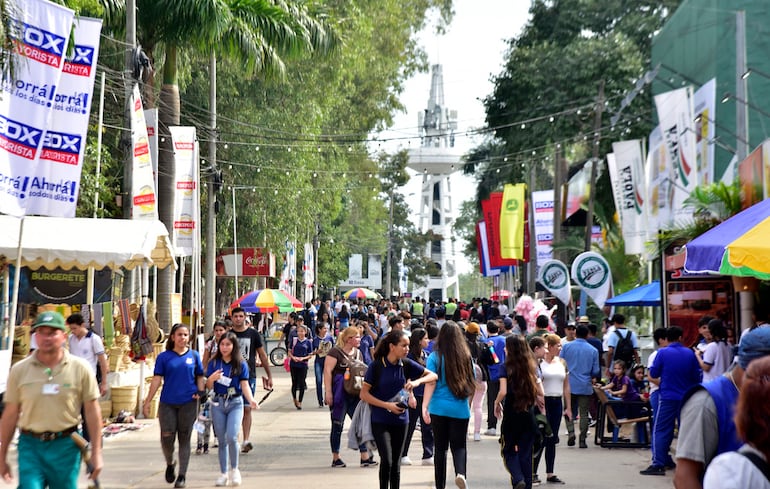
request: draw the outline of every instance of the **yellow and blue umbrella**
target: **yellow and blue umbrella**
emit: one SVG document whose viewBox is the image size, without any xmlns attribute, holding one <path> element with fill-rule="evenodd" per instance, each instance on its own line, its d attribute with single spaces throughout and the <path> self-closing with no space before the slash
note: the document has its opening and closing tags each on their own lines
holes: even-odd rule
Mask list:
<svg viewBox="0 0 770 489">
<path fill-rule="evenodd" d="M 367 288 L 359 287 L 360 288 L 355 288 L 348 291 L 343 294 L 345 299 L 379 299 L 381 295 Z"/>
<path fill-rule="evenodd" d="M 770 280 L 770 198 L 765 200 L 737 214 L 689 242 L 685 246 L 685 261 L 684 268 L 687 273 L 700 273 L 754 277 L 764 280 Z"/>
<path fill-rule="evenodd" d="M 284 312 L 290 312 L 302 309 L 303 306 L 301 302 L 286 292 L 276 289 L 263 289 L 249 292 L 243 295 L 231 304 L 229 308 L 242 307 L 246 312 L 259 313 Z"/>
</svg>

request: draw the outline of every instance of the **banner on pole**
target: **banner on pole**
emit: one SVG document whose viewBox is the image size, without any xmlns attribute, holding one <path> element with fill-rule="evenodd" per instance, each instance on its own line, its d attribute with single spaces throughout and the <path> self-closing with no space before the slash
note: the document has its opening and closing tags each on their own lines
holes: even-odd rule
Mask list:
<svg viewBox="0 0 770 489">
<path fill-rule="evenodd" d="M 569 304 L 571 299 L 571 291 L 570 272 L 565 264 L 558 260 L 552 259 L 544 262 L 540 268 L 538 276 L 538 280 L 551 294 L 562 302 L 565 306 Z"/>
<path fill-rule="evenodd" d="M 132 183 L 131 187 L 132 195 L 132 219 L 158 220 L 156 190 L 149 147 L 147 128 L 139 87 L 135 83 L 130 102 L 131 115 L 132 151 Z"/>
<path fill-rule="evenodd" d="M 625 255 L 639 254 L 643 253 L 647 231 L 645 194 L 641 144 L 639 139 L 612 143 L 615 160 L 615 173 L 613 190 L 620 193 L 615 195 L 615 200 L 621 202 L 618 211 L 621 216 L 621 225 L 625 246 Z"/>
<path fill-rule="evenodd" d="M 51 181 L 38 174 L 44 143 L 51 150 L 78 148 L 84 146 L 81 141 L 73 141 L 70 134 L 44 134 L 50 125 L 54 105 L 61 102 L 58 97 L 68 39 L 74 18 L 74 11 L 44 0 L 18 0 L 10 13 L 14 48 L 13 55 L 17 68 L 14 78 L 3 81 L 0 93 L 0 212 L 20 217 L 29 212 L 27 208 L 33 199 L 51 200 L 57 205 L 75 205 L 79 182 L 66 179 Z"/>
<path fill-rule="evenodd" d="M 670 228 L 672 218 L 673 194 L 673 180 L 670 176 L 671 171 L 670 160 L 660 127 L 658 125 L 650 134 L 648 142 L 648 152 L 645 173 L 647 201 L 647 241 L 656 240 L 659 230 L 665 230 Z"/>
<path fill-rule="evenodd" d="M 102 20 L 80 17 L 75 20 L 74 39 L 75 45 L 71 56 L 66 59 L 54 102 L 50 125 L 45 134 L 35 179 L 32 186 L 41 190 L 30 192 L 26 210 L 28 214 L 62 217 L 75 217 L 84 153 L 87 142 L 87 135 L 99 47 Z"/>
<path fill-rule="evenodd" d="M 716 122 L 716 79 L 712 78 L 698 89 L 694 95 L 693 105 L 695 120 L 696 165 L 698 177 L 697 185 L 707 185 L 715 182 L 714 153 L 713 140 L 715 136 Z"/>
<path fill-rule="evenodd" d="M 158 186 L 158 108 L 153 108 L 151 109 L 146 109 L 144 112 L 146 121 L 150 153 L 152 164 L 155 186 L 156 190 Z"/>
<path fill-rule="evenodd" d="M 609 266 L 605 259 L 597 253 L 593 252 L 584 252 L 577 256 L 573 262 L 571 269 L 572 278 L 586 293 L 596 304 L 599 308 L 603 307 L 611 290 L 612 282 L 611 274 Z"/>
<path fill-rule="evenodd" d="M 524 256 L 525 194 L 526 185 L 522 183 L 518 184 L 507 184 L 504 186 L 503 199 L 503 203 L 500 216 L 500 246 L 502 258 L 523 260 Z"/>
<path fill-rule="evenodd" d="M 199 183 L 197 179 L 197 163 L 195 147 L 196 139 L 196 127 L 190 127 L 170 126 L 169 130 L 171 135 L 174 153 L 175 167 L 174 217 L 173 243 L 177 256 L 193 256 L 195 236 L 199 227 L 198 212 L 195 204 L 199 190 Z"/>
<path fill-rule="evenodd" d="M 500 242 L 500 219 L 503 197 L 503 192 L 492 192 L 487 200 L 482 201 L 482 214 L 485 222 L 486 242 L 489 264 L 491 268 L 499 268 L 513 266 L 517 265 L 517 260 L 511 259 L 503 259 L 501 255 Z"/>
<path fill-rule="evenodd" d="M 485 277 L 500 275 L 500 269 L 495 269 L 491 267 L 490 262 L 488 243 L 488 236 L 486 228 L 487 224 L 484 220 L 477 222 L 477 246 L 479 250 L 480 273 Z"/>
<path fill-rule="evenodd" d="M 552 258 L 552 250 L 554 223 L 554 211 L 553 190 L 532 191 L 532 199 L 534 207 L 534 220 L 533 227 L 536 238 L 536 248 L 537 266 L 541 267 Z"/>
</svg>

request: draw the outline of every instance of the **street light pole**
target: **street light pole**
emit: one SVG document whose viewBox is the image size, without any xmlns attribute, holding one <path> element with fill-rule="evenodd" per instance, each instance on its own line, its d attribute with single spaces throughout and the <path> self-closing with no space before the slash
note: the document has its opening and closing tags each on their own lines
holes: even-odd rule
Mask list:
<svg viewBox="0 0 770 489">
<path fill-rule="evenodd" d="M 386 293 L 389 300 L 392 296 L 392 231 L 393 225 L 394 203 L 394 196 L 392 192 L 390 196 L 389 217 L 388 233 L 387 252 L 386 275 Z"/>
</svg>

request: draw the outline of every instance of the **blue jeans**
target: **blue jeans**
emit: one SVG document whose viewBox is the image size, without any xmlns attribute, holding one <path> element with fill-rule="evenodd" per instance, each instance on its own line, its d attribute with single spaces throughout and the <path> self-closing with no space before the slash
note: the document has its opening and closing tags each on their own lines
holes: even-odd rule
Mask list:
<svg viewBox="0 0 770 489">
<path fill-rule="evenodd" d="M 520 481 L 524 481 L 526 489 L 532 488 L 533 469 L 532 464 L 532 455 L 534 440 L 534 433 L 530 431 L 522 432 L 519 439 L 514 443 L 510 441 L 503 441 L 503 446 L 501 453 L 504 460 L 504 466 L 510 475 L 511 487 L 515 487 Z M 504 432 L 501 441 L 506 437 Z"/>
<path fill-rule="evenodd" d="M 659 399 L 658 408 L 654 416 L 654 420 L 652 440 L 652 465 L 658 467 L 673 466 L 674 462 L 669 452 L 673 437 L 675 423 L 679 416 L 681 405 L 681 400 L 669 400 Z"/>
<path fill-rule="evenodd" d="M 51 441 L 42 441 L 23 434 L 19 436 L 18 447 L 19 489 L 42 489 L 47 487 L 51 489 L 76 489 L 81 459 L 80 451 L 71 438 L 67 436 Z"/>
<path fill-rule="evenodd" d="M 238 468 L 239 449 L 238 436 L 241 426 L 243 415 L 243 400 L 241 396 L 236 396 L 228 399 L 220 398 L 214 398 L 212 405 L 212 418 L 215 435 L 219 441 L 218 455 L 221 473 L 226 473 L 228 469 L 228 454 L 229 456 L 230 468 L 234 469 Z"/>
<path fill-rule="evenodd" d="M 315 382 L 317 398 L 319 406 L 323 406 L 324 402 L 323 391 L 323 371 L 324 367 L 325 357 L 321 358 L 316 356 L 314 363 Z"/>
<path fill-rule="evenodd" d="M 550 474 L 554 473 L 556 446 L 559 442 L 558 436 L 560 428 L 563 410 L 563 404 L 562 397 L 552 396 L 546 396 L 545 399 L 546 416 L 554 436 L 544 438 L 543 442 L 546 464 L 546 473 Z M 537 472 L 543 452 L 542 450 L 534 460 L 533 467 L 533 474 L 537 474 Z"/>
</svg>

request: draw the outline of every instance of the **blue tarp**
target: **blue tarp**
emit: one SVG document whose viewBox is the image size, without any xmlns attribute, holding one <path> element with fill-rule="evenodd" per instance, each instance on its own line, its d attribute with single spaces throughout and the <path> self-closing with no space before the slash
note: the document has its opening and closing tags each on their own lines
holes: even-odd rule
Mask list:
<svg viewBox="0 0 770 489">
<path fill-rule="evenodd" d="M 624 293 L 611 298 L 606 301 L 606 305 L 623 306 L 661 306 L 661 293 L 659 281 L 654 281 L 650 283 L 633 289 Z"/>
</svg>

